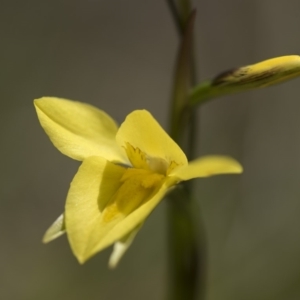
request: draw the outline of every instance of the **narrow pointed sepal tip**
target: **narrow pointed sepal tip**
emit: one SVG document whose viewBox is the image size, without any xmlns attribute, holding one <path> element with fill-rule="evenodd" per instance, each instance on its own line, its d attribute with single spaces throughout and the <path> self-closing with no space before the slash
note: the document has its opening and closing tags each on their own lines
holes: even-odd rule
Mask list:
<svg viewBox="0 0 300 300">
<path fill-rule="evenodd" d="M 73 254 L 77 260 L 80 265 L 82 265 L 86 263 L 92 256 L 93 255 L 86 255 L 85 253 L 83 254 L 78 254 L 74 252 L 74 249 L 72 249 Z"/>
<path fill-rule="evenodd" d="M 61 232 L 57 232 L 56 234 L 50 235 L 46 232 L 42 239 L 42 243 L 46 244 L 54 240 L 59 237 L 65 233 L 65 231 Z"/>
<path fill-rule="evenodd" d="M 238 174 L 243 173 L 244 170 L 243 167 L 238 161 L 231 157 L 225 156 L 223 156 L 220 160 L 220 162 L 222 162 L 221 166 L 225 169 L 223 170 L 225 171 L 226 169 L 226 173 L 230 174 Z M 223 166 L 222 165 L 223 163 Z"/>
<path fill-rule="evenodd" d="M 239 174 L 243 173 L 244 170 L 242 166 L 241 166 L 238 162 L 237 165 L 233 166 L 232 169 L 232 173 L 235 174 Z"/>
<path fill-rule="evenodd" d="M 118 242 L 114 244 L 114 248 L 112 253 L 109 259 L 108 265 L 109 269 L 115 269 L 124 253 L 125 253 L 126 249 L 122 243 L 118 243 Z"/>
<path fill-rule="evenodd" d="M 38 98 L 33 100 L 34 105 L 37 105 L 40 101 L 40 100 L 44 98 Z"/>
<path fill-rule="evenodd" d="M 33 102 L 33 103 L 35 107 L 36 108 L 40 109 L 44 106 L 42 105 L 52 100 L 53 99 L 58 99 L 55 97 L 48 97 L 44 96 L 44 97 L 34 99 Z"/>
<path fill-rule="evenodd" d="M 119 263 L 121 259 L 127 250 L 130 246 L 138 231 L 140 230 L 141 226 L 140 224 L 139 226 L 130 233 L 124 237 L 121 241 L 119 241 L 114 244 L 113 251 L 109 259 L 108 265 L 109 269 L 115 269 Z"/>
<path fill-rule="evenodd" d="M 61 214 L 53 223 L 47 230 L 44 235 L 42 241 L 44 243 L 48 243 L 59 237 L 65 233 L 65 229 L 64 214 Z"/>
<path fill-rule="evenodd" d="M 74 255 L 79 263 L 79 264 L 83 265 L 84 264 L 94 256 L 97 252 L 92 251 L 89 249 L 85 249 L 87 250 L 82 253 L 76 253 L 74 250 L 76 249 L 72 249 L 72 251 Z"/>
<path fill-rule="evenodd" d="M 82 265 L 88 260 L 86 258 L 80 257 L 76 257 L 78 262 L 80 262 L 78 263 Z"/>
</svg>

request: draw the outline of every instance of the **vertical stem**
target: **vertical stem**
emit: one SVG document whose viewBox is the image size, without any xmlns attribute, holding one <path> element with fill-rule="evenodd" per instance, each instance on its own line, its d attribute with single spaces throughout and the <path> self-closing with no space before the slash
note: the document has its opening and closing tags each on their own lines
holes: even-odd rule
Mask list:
<svg viewBox="0 0 300 300">
<path fill-rule="evenodd" d="M 183 185 L 170 195 L 168 211 L 169 232 L 169 269 L 170 273 L 169 298 L 171 300 L 191 300 L 197 298 L 197 290 L 199 287 L 199 275 L 198 271 L 199 261 L 197 224 L 193 215 L 195 211 L 193 207 L 193 202 L 187 185 Z"/>
<path fill-rule="evenodd" d="M 199 296 L 203 299 L 205 291 L 206 266 L 205 243 L 203 232 L 199 232 L 199 228 L 200 222 L 196 221 L 200 218 L 196 215 L 195 203 L 191 183 L 185 182 L 175 191 L 168 196 L 168 225 L 169 247 L 169 273 L 170 278 L 168 295 L 170 300 L 191 300 L 195 299 Z M 189 0 L 179 0 L 176 7 L 174 0 L 167 0 L 181 39 L 181 44 L 176 65 L 171 108 L 171 124 L 170 133 L 172 137 L 185 151 L 189 157 L 193 155 L 194 146 L 194 142 L 196 138 L 196 118 L 195 111 L 191 109 L 187 103 L 189 90 L 196 80 L 193 47 L 193 29 L 195 13 L 191 13 L 191 6 Z M 199 290 L 200 295 L 196 295 Z M 201 235 L 201 241 L 198 239 Z"/>
</svg>

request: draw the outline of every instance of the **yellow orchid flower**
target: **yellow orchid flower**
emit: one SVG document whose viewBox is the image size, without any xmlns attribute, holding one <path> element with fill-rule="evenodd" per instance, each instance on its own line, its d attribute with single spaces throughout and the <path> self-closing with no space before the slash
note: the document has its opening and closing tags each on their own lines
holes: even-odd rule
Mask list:
<svg viewBox="0 0 300 300">
<path fill-rule="evenodd" d="M 145 220 L 170 189 L 180 182 L 197 177 L 207 177 L 213 175 L 229 173 L 242 173 L 242 166 L 232 158 L 224 156 L 206 156 L 188 163 L 186 156 L 180 148 L 160 126 L 147 110 L 136 110 L 129 114 L 119 128 L 111 117 L 104 112 L 88 104 L 57 98 L 45 97 L 34 101 L 39 121 L 53 143 L 63 154 L 82 162 L 80 167 L 72 182 L 68 193 L 64 212 L 47 231 L 44 237 L 44 242 L 48 242 L 66 232 L 73 252 L 79 262 L 83 263 L 96 253 L 113 244 L 114 249 L 109 262 L 110 267 L 114 267 L 129 246 Z"/>
</svg>

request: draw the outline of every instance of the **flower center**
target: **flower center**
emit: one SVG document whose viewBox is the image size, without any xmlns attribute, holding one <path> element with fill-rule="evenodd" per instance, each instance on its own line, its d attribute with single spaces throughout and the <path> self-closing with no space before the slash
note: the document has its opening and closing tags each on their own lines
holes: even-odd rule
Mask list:
<svg viewBox="0 0 300 300">
<path fill-rule="evenodd" d="M 142 151 L 138 148 L 133 147 L 130 143 L 127 142 L 126 145 L 125 149 L 129 160 L 134 168 L 147 170 L 164 175 L 168 175 L 169 174 L 171 170 L 172 170 L 179 165 L 177 163 L 173 161 L 169 162 L 166 160 L 162 158 L 152 157 L 148 155 Z"/>
<path fill-rule="evenodd" d="M 130 143 L 126 143 L 125 149 L 129 160 L 132 166 L 133 167 L 127 167 L 123 175 L 120 180 L 121 185 L 120 186 L 110 200 L 103 211 L 102 219 L 104 223 L 114 222 L 128 215 L 152 198 L 162 185 L 170 171 L 177 167 L 179 165 L 174 162 L 169 162 L 162 158 L 151 157 L 138 148 L 133 147 Z"/>
<path fill-rule="evenodd" d="M 103 212 L 103 220 L 106 224 L 119 217 L 126 216 L 135 210 L 150 199 L 161 186 L 164 182 L 165 176 L 161 174 L 155 173 L 151 171 L 142 169 L 128 168 L 124 173 L 121 179 L 121 185 L 112 197 L 106 206 Z"/>
</svg>

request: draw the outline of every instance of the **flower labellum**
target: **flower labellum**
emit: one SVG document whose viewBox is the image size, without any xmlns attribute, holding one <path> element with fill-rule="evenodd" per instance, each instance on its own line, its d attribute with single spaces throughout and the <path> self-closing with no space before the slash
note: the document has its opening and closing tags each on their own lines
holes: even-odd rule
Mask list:
<svg viewBox="0 0 300 300">
<path fill-rule="evenodd" d="M 104 112 L 88 104 L 69 100 L 50 97 L 45 97 L 34 101 L 35 106 L 40 123 L 56 148 L 66 155 L 82 163 L 72 182 L 68 193 L 64 212 L 46 232 L 43 241 L 48 242 L 66 233 L 73 252 L 79 262 L 83 263 L 98 252 L 114 243 L 114 248 L 109 263 L 109 267 L 115 267 L 124 253 L 128 248 L 145 220 L 170 189 L 180 182 L 198 177 L 206 177 L 219 174 L 234 173 L 242 173 L 242 167 L 238 162 L 228 156 L 206 156 L 188 163 L 186 156 L 180 148 L 161 127 L 147 110 L 137 110 L 130 113 L 119 128 L 113 119 Z"/>
</svg>

